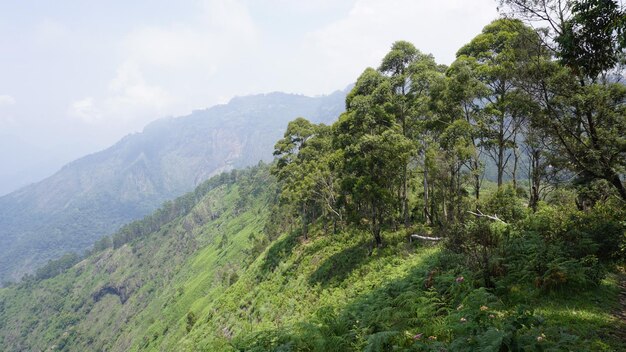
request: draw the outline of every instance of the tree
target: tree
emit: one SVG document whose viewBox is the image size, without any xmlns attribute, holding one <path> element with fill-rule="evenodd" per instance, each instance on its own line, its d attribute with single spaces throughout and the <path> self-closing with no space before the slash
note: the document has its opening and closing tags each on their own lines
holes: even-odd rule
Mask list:
<svg viewBox="0 0 626 352">
<path fill-rule="evenodd" d="M 457 57 L 463 60 L 472 60 L 476 63 L 472 66 L 477 76 L 487 90 L 480 98 L 484 113 L 478 127 L 482 129 L 484 148 L 496 165 L 498 187 L 502 186 L 505 172 L 511 156 L 510 150 L 516 147 L 516 142 L 515 138 L 525 116 L 524 103 L 526 99 L 524 91 L 518 89 L 516 82 L 516 74 L 524 59 L 528 56 L 527 52 L 533 48 L 529 39 L 537 35 L 519 20 L 501 19 L 493 22 L 484 28 L 482 32 L 457 52 Z"/>
<path fill-rule="evenodd" d="M 343 152 L 342 188 L 347 195 L 346 203 L 350 210 L 350 220 L 355 224 L 368 226 L 377 247 L 382 246 L 381 229 L 387 224 L 392 214 L 393 209 L 397 209 L 398 198 L 394 194 L 402 186 L 403 178 L 399 172 L 407 163 L 412 147 L 410 140 L 404 136 L 393 115 L 385 111 L 385 105 L 391 98 L 391 87 L 388 81 L 376 70 L 369 68 L 358 78 L 355 86 L 346 98 L 347 110 L 333 127 L 334 131 L 334 148 Z"/>
<path fill-rule="evenodd" d="M 441 113 L 450 115 L 450 120 L 461 118 L 467 122 L 470 141 L 473 147 L 473 151 L 467 166 L 473 179 L 473 185 L 475 200 L 479 200 L 482 182 L 484 175 L 484 170 L 482 158 L 486 144 L 484 140 L 486 138 L 482 124 L 484 111 L 481 108 L 480 101 L 482 97 L 488 94 L 488 88 L 478 79 L 475 67 L 477 62 L 473 59 L 462 56 L 455 61 L 446 72 L 446 81 L 440 92 L 437 93 L 438 109 Z"/>
<path fill-rule="evenodd" d="M 603 72 L 614 68 L 618 63 L 623 50 L 626 46 L 625 18 L 626 14 L 620 7 L 616 1 L 608 0 L 571 1 L 571 18 L 563 22 L 562 34 L 555 39 L 558 45 L 558 56 L 564 66 L 569 67 L 579 75 L 594 78 Z"/>
<path fill-rule="evenodd" d="M 621 65 L 620 59 L 626 47 L 625 30 L 625 9 L 615 1 L 607 0 L 573 1 L 549 0 L 535 1 L 527 0 L 503 0 L 502 4 L 507 6 L 510 13 L 529 22 L 541 20 L 550 26 L 544 31 L 544 44 L 559 61 L 555 62 L 549 59 L 539 59 L 530 66 L 526 81 L 527 89 L 545 111 L 543 120 L 539 124 L 551 140 L 553 155 L 562 161 L 560 165 L 590 180 L 603 178 L 616 188 L 622 199 L 626 201 L 626 188 L 620 177 L 626 170 L 626 142 L 624 136 L 626 132 L 626 94 L 624 85 L 615 81 L 611 74 Z"/>
<path fill-rule="evenodd" d="M 389 79 L 392 91 L 390 104 L 388 108 L 395 117 L 400 126 L 403 136 L 409 138 L 411 131 L 411 111 L 413 95 L 411 91 L 411 84 L 409 67 L 421 53 L 410 43 L 405 41 L 398 41 L 393 44 L 390 52 L 384 57 L 378 70 L 382 73 L 389 75 Z M 405 227 L 409 226 L 408 184 L 408 162 L 402 168 L 402 184 L 400 198 L 401 213 L 404 221 Z"/>
<path fill-rule="evenodd" d="M 283 138 L 276 143 L 274 153 L 278 158 L 273 172 L 281 183 L 282 190 L 281 195 L 282 200 L 295 205 L 302 224 L 302 232 L 306 240 L 308 233 L 308 224 L 314 219 L 317 206 L 315 195 L 315 181 L 311 176 L 319 166 L 320 156 L 327 151 L 323 145 L 314 141 L 329 128 L 323 124 L 317 125 L 313 124 L 304 118 L 300 117 L 289 123 Z"/>
<path fill-rule="evenodd" d="M 417 152 L 422 166 L 422 180 L 424 192 L 423 197 L 423 213 L 427 223 L 432 223 L 432 215 L 428 208 L 431 201 L 429 191 L 430 176 L 428 170 L 426 156 L 429 145 L 431 139 L 430 132 L 433 122 L 436 118 L 434 113 L 436 101 L 433 97 L 435 91 L 443 84 L 445 67 L 437 65 L 432 55 L 423 54 L 419 51 L 417 57 L 409 68 L 411 85 L 413 121 L 413 127 L 411 137 L 416 145 Z"/>
</svg>

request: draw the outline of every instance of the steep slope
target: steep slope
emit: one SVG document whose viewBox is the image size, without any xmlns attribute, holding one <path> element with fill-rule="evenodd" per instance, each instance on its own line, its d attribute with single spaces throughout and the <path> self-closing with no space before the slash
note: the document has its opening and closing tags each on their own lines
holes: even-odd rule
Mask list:
<svg viewBox="0 0 626 352">
<path fill-rule="evenodd" d="M 242 175 L 236 172 L 209 180 L 193 193 L 167 204 L 157 213 L 134 224 L 136 228 L 147 228 L 156 224 L 157 231 L 145 233 L 130 241 L 95 253 L 60 275 L 43 281 L 27 281 L 16 286 L 0 290 L 0 350 L 22 351 L 43 350 L 87 350 L 91 351 L 112 350 L 124 351 L 131 347 L 152 340 L 154 334 L 162 334 L 165 327 L 170 327 L 170 334 L 176 335 L 179 322 L 197 300 L 218 295 L 230 284 L 236 280 L 236 275 L 245 265 L 253 237 L 262 231 L 267 216 L 273 188 L 266 168 L 254 169 Z"/>
<path fill-rule="evenodd" d="M 189 116 L 159 120 L 147 126 L 143 132 L 127 136 L 110 148 L 74 161 L 49 178 L 0 198 L 0 281 L 15 280 L 51 259 L 69 251 L 82 251 L 103 235 L 114 231 L 123 224 L 148 214 L 163 202 L 191 190 L 202 181 L 222 171 L 255 164 L 260 160 L 270 160 L 274 142 L 281 136 L 288 121 L 298 116 L 305 116 L 317 122 L 332 122 L 343 109 L 345 93 L 339 91 L 331 95 L 316 98 L 279 93 L 235 98 L 229 103 L 193 113 Z"/>
<path fill-rule="evenodd" d="M 351 228 L 333 235 L 321 222 L 311 229 L 309 241 L 303 241 L 286 210 L 276 204 L 277 188 L 266 166 L 213 178 L 200 186 L 196 191 L 167 204 L 158 212 L 112 237 L 125 239 L 115 246 L 95 253 L 56 277 L 38 281 L 34 280 L 0 289 L 0 347 L 12 351 L 83 351 L 383 351 L 398 350 L 413 351 L 472 350 L 469 342 L 480 345 L 484 351 L 497 351 L 503 337 L 515 339 L 529 350 L 618 350 L 624 346 L 607 334 L 618 323 L 611 313 L 611 304 L 617 301 L 619 290 L 614 279 L 605 280 L 597 288 L 548 296 L 528 296 L 523 298 L 524 305 L 473 285 L 471 272 L 462 265 L 463 260 L 440 247 L 409 243 L 404 232 L 386 233 L 387 247 L 371 251 L 369 234 Z M 135 229 L 135 239 L 122 236 L 131 227 Z"/>
</svg>

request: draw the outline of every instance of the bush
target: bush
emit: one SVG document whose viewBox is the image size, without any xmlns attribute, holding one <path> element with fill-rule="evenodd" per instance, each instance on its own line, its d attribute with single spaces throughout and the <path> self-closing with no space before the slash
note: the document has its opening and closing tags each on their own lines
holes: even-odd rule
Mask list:
<svg viewBox="0 0 626 352">
<path fill-rule="evenodd" d="M 501 242 L 508 234 L 508 226 L 505 224 L 484 219 L 479 219 L 475 221 L 469 221 L 464 224 L 455 226 L 450 231 L 447 243 L 449 249 L 464 255 L 465 263 L 468 269 L 480 275 L 486 287 L 494 287 L 493 278 L 502 274 Z"/>
<path fill-rule="evenodd" d="M 505 222 L 514 222 L 523 219 L 528 212 L 521 199 L 517 195 L 517 191 L 511 186 L 500 189 L 486 199 L 482 206 L 482 210 L 485 214 L 496 215 Z"/>
<path fill-rule="evenodd" d="M 508 276 L 501 281 L 499 287 L 509 287 L 517 283 L 531 283 L 536 287 L 546 290 L 556 290 L 568 287 L 581 287 L 597 285 L 604 277 L 610 265 L 623 260 L 621 249 L 624 242 L 624 233 L 623 210 L 614 206 L 598 205 L 588 211 L 580 211 L 565 207 L 543 207 L 534 214 L 518 224 L 512 231 L 512 235 L 503 243 L 503 255 Z"/>
</svg>

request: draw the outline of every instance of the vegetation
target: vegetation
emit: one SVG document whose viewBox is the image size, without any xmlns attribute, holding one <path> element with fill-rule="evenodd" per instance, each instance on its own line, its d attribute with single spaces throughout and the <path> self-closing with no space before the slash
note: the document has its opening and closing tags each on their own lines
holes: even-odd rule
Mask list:
<svg viewBox="0 0 626 352">
<path fill-rule="evenodd" d="M 99 242 L 88 256 L 69 268 L 75 256 L 51 264 L 37 277 L 0 290 L 0 344 L 12 350 L 47 350 L 390 351 L 616 351 L 626 349 L 623 339 L 624 323 L 613 313 L 619 309 L 620 271 L 626 260 L 626 211 L 622 180 L 626 164 L 626 97 L 622 83 L 614 81 L 623 55 L 624 9 L 611 1 L 568 2 L 548 1 L 539 8 L 536 1 L 502 1 L 516 18 L 496 19 L 458 52 L 457 60 L 447 68 L 406 42 L 395 42 L 378 69 L 366 68 L 346 98 L 346 111 L 330 126 L 298 118 L 290 122 L 284 135 L 275 145 L 276 162 L 213 178 L 191 193 L 163 206 L 161 210 Z M 534 30 L 523 21 L 540 16 L 553 25 L 547 30 Z M 488 168 L 494 168 L 494 180 L 484 178 Z"/>
<path fill-rule="evenodd" d="M 0 198 L 0 284 L 18 280 L 26 274 L 33 274 L 50 259 L 58 259 L 67 251 L 81 255 L 103 236 L 113 233 L 129 222 L 140 219 L 156 210 L 162 203 L 192 190 L 203 181 L 224 171 L 255 165 L 260 160 L 271 161 L 274 142 L 280 137 L 285 125 L 297 114 L 304 114 L 315 121 L 324 122 L 332 121 L 343 109 L 344 91 L 338 91 L 333 94 L 315 98 L 292 94 L 274 93 L 236 98 L 227 104 L 193 112 L 188 116 L 159 120 L 147 126 L 143 132 L 127 136 L 110 148 L 72 162 L 47 179 Z"/>
</svg>

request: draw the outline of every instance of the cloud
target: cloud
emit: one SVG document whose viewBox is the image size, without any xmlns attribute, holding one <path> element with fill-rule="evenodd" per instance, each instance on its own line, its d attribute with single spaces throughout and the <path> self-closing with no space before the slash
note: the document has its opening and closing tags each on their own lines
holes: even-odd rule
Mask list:
<svg viewBox="0 0 626 352">
<path fill-rule="evenodd" d="M 15 105 L 16 101 L 12 96 L 8 95 L 0 95 L 0 107 L 3 106 Z"/>
<path fill-rule="evenodd" d="M 388 51 L 393 42 L 399 40 L 408 40 L 423 52 L 434 54 L 438 62 L 448 64 L 453 61 L 456 50 L 480 32 L 482 28 L 497 16 L 496 7 L 492 0 L 443 0 L 439 1 L 423 0 L 393 0 L 389 1 L 369 0 L 356 0 L 346 16 L 323 27 L 307 34 L 300 47 L 302 55 L 319 63 L 323 63 L 324 67 L 311 66 L 309 79 L 313 81 L 315 76 L 337 85 L 340 80 L 346 83 L 351 82 L 368 66 L 377 67 L 383 57 Z"/>
<path fill-rule="evenodd" d="M 102 115 L 95 106 L 93 97 L 88 97 L 71 103 L 68 112 L 71 116 L 81 120 L 88 123 L 92 123 L 96 122 L 100 120 Z"/>
<path fill-rule="evenodd" d="M 422 51 L 434 53 L 441 62 L 449 64 L 454 58 L 455 51 L 466 41 L 480 32 L 482 28 L 498 15 L 492 0 L 475 0 L 471 2 L 464 0 L 441 0 L 436 2 L 428 0 L 394 0 L 390 1 L 368 0 L 357 0 L 347 16 L 327 26 L 309 34 L 308 41 L 324 54 L 336 56 L 359 57 L 373 58 L 385 53 L 394 41 L 403 39 L 411 41 Z"/>
<path fill-rule="evenodd" d="M 216 1 L 200 1 L 196 17 L 187 21 L 159 25 L 139 26 L 126 33 L 119 42 L 117 56 L 121 58 L 113 76 L 102 93 L 93 97 L 78 99 L 70 104 L 71 116 L 88 123 L 125 124 L 139 130 L 147 122 L 168 115 L 178 115 L 186 113 L 195 108 L 204 107 L 223 92 L 218 92 L 219 83 L 211 80 L 216 73 L 229 71 L 235 58 L 243 56 L 258 45 L 258 32 L 246 7 L 237 0 Z"/>
<path fill-rule="evenodd" d="M 105 124 L 128 123 L 138 119 L 142 124 L 144 118 L 149 120 L 165 115 L 175 101 L 166 90 L 156 85 L 147 84 L 139 68 L 135 65 L 128 63 L 119 68 L 116 75 L 110 82 L 106 95 L 97 100 L 91 96 L 72 102 L 69 109 L 69 115 L 89 124 L 107 123 Z"/>
<path fill-rule="evenodd" d="M 112 115 L 119 116 L 123 118 L 132 118 L 132 115 L 139 114 L 147 112 L 151 114 L 161 114 L 166 113 L 168 109 L 176 100 L 163 88 L 157 85 L 147 84 L 139 67 L 132 63 L 127 62 L 119 68 L 116 76 L 110 83 L 109 90 L 112 94 L 104 99 L 104 103 L 108 115 Z"/>
<path fill-rule="evenodd" d="M 91 124 L 119 124 L 138 131 L 150 120 L 169 115 L 180 115 L 224 101 L 233 96 L 272 91 L 282 91 L 314 95 L 328 93 L 354 81 L 367 66 L 377 67 L 395 40 L 409 40 L 424 52 L 434 54 L 438 62 L 449 64 L 453 60 L 456 50 L 466 43 L 497 15 L 493 0 L 442 0 L 437 2 L 422 0 L 344 0 L 337 2 L 326 0 L 306 5 L 306 12 L 289 0 L 269 0 L 263 5 L 279 7 L 275 14 L 281 18 L 270 22 L 264 16 L 275 13 L 266 8 L 262 12 L 252 0 L 197 1 L 197 11 L 192 15 L 173 22 L 138 26 L 130 29 L 118 40 L 116 50 L 111 55 L 119 60 L 100 92 L 94 90 L 70 103 L 71 116 Z M 318 17 L 300 28 L 297 21 L 309 15 Z"/>
</svg>

